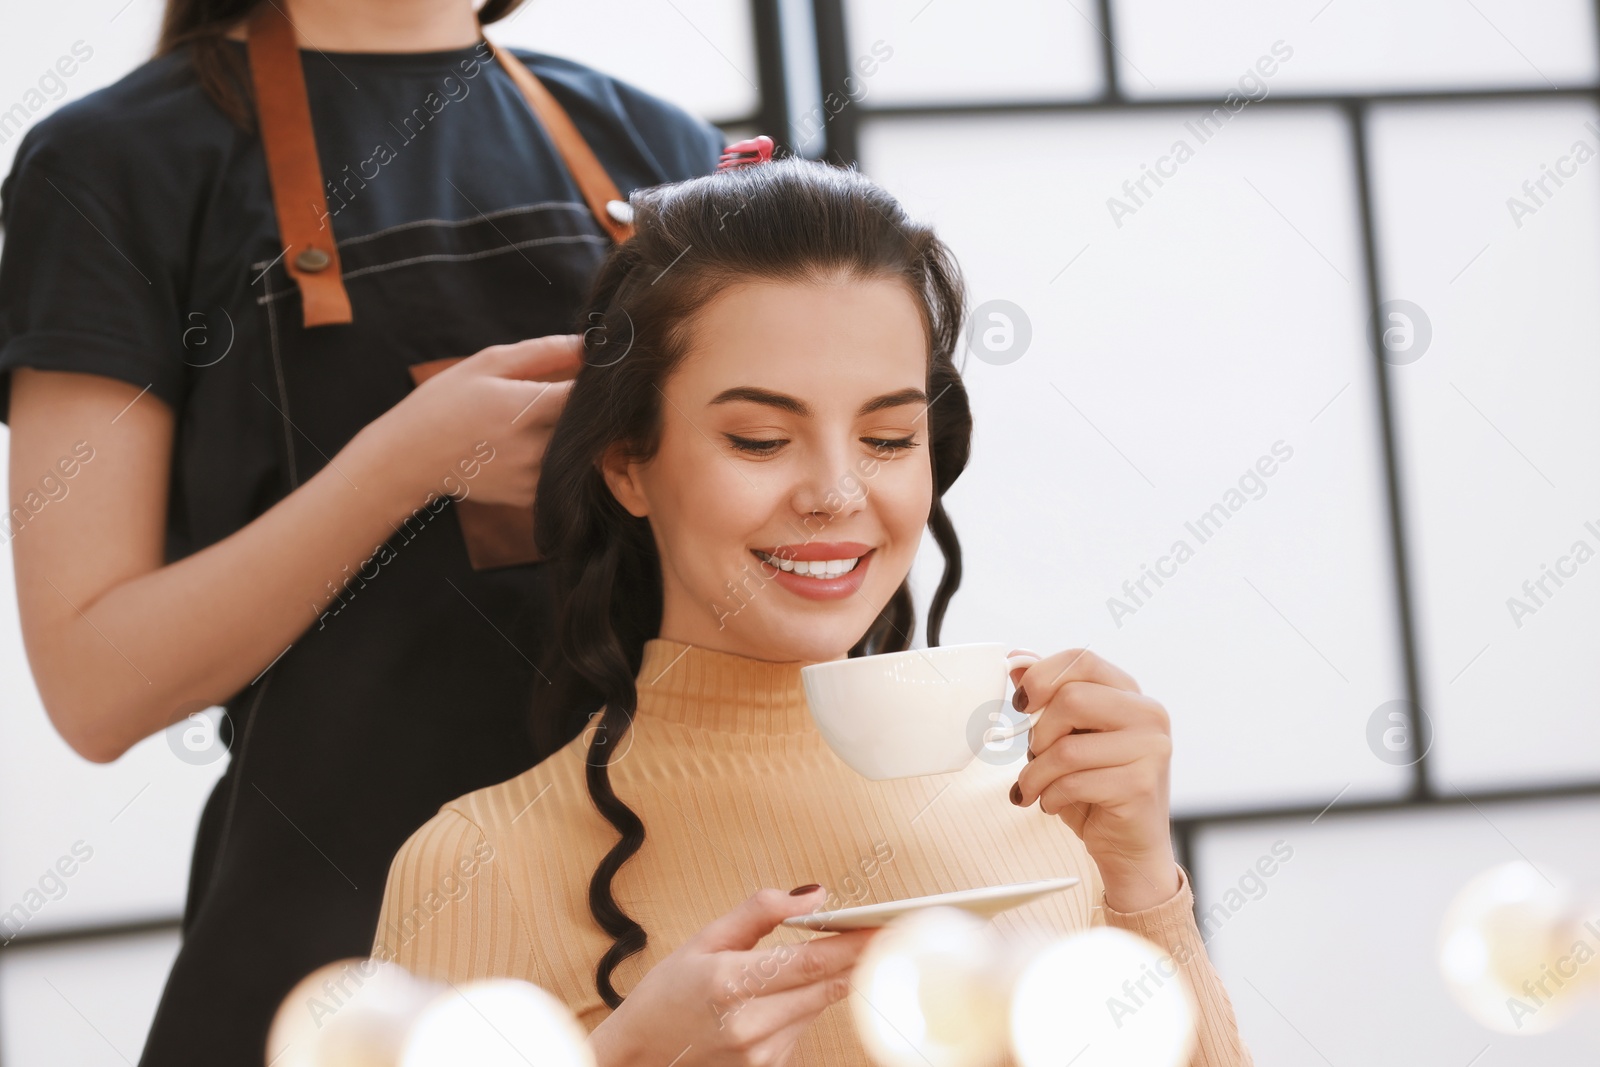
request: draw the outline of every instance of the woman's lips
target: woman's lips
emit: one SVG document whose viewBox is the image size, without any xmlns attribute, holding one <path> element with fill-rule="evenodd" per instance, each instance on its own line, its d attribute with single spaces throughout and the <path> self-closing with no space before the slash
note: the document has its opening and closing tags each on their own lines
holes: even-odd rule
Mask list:
<svg viewBox="0 0 1600 1067">
<path fill-rule="evenodd" d="M 833 600 L 851 596 L 859 590 L 875 550 L 865 545 L 852 542 L 812 543 L 803 545 L 779 546 L 772 549 L 751 550 L 761 564 L 760 574 L 790 591 L 812 600 Z M 785 562 L 796 561 L 798 566 L 820 565 L 825 561 L 855 560 L 854 566 L 846 572 L 817 577 L 785 569 L 773 559 Z"/>
<path fill-rule="evenodd" d="M 863 543 L 842 541 L 838 542 L 809 541 L 802 543 L 785 545 L 756 547 L 753 552 L 774 556 L 784 560 L 805 561 L 858 558 L 872 550 L 872 546 Z"/>
</svg>

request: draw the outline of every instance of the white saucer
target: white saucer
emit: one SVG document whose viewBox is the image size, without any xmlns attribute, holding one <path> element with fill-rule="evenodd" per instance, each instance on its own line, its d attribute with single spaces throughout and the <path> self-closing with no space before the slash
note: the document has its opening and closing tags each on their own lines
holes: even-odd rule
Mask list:
<svg viewBox="0 0 1600 1067">
<path fill-rule="evenodd" d="M 1041 897 L 1079 884 L 1079 877 L 1063 877 L 978 888 L 810 913 L 782 920 L 782 925 L 832 932 L 881 927 L 898 916 L 933 906 L 953 906 L 984 918 L 988 918 Z"/>
</svg>

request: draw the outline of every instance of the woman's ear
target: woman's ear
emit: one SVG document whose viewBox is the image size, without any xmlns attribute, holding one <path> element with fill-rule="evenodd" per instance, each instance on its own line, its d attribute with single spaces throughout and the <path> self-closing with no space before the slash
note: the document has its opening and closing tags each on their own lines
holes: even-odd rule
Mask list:
<svg viewBox="0 0 1600 1067">
<path fill-rule="evenodd" d="M 644 517 L 648 515 L 648 506 L 637 472 L 637 465 L 627 454 L 627 450 L 621 442 L 614 442 L 605 451 L 599 463 L 602 475 L 613 496 L 633 517 Z"/>
</svg>

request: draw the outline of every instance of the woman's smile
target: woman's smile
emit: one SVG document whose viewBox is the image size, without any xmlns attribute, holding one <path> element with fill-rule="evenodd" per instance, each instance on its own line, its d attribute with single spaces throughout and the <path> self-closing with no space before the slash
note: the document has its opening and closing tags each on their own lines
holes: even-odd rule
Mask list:
<svg viewBox="0 0 1600 1067">
<path fill-rule="evenodd" d="M 804 597 L 819 600 L 830 600 L 856 595 L 864 580 L 874 549 L 858 542 L 809 542 L 801 544 L 778 546 L 768 549 L 750 549 L 762 564 L 761 576 L 775 581 L 783 588 Z"/>
</svg>

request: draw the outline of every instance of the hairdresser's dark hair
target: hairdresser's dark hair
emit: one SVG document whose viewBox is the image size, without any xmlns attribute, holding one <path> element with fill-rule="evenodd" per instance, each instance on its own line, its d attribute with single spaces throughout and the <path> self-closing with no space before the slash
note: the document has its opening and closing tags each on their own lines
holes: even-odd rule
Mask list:
<svg viewBox="0 0 1600 1067">
<path fill-rule="evenodd" d="M 244 130 L 253 130 L 255 125 L 247 65 L 227 43 L 225 33 L 249 15 L 262 0 L 167 0 L 155 54 L 159 57 L 188 46 L 192 65 L 203 88 L 217 106 L 235 125 Z M 502 18 L 522 5 L 525 0 L 485 0 L 477 15 L 480 24 L 487 24 Z"/>
<path fill-rule="evenodd" d="M 614 942 L 596 966 L 596 988 L 613 1009 L 623 1001 L 610 980 L 616 965 L 644 948 L 648 935 L 612 898 L 612 878 L 645 841 L 642 821 L 611 789 L 608 760 L 630 729 L 645 641 L 658 635 L 662 612 L 661 569 L 648 519 L 634 517 L 614 498 L 602 475 L 602 459 L 614 445 L 640 461 L 654 455 L 662 434 L 662 386 L 686 352 L 693 317 L 718 291 L 740 280 L 901 279 L 919 304 L 927 338 L 928 439 L 935 494 L 927 522 L 946 562 L 930 607 L 926 639 L 936 646 L 944 613 L 961 577 L 960 545 L 940 499 L 968 462 L 971 428 L 969 402 L 954 360 L 965 309 L 965 287 L 951 253 L 929 227 L 910 219 L 893 197 L 858 172 L 800 159 L 782 159 L 634 192 L 635 235 L 608 252 L 577 328 L 585 333 L 585 358 L 549 443 L 537 489 L 536 542 L 554 572 L 559 640 L 547 651 L 544 672 L 555 688 L 542 690 L 533 726 L 545 752 L 573 739 L 598 715 L 588 752 L 586 778 L 591 800 L 621 836 L 592 874 L 588 895 L 591 914 Z M 916 623 L 909 587 L 904 581 L 850 652 L 851 656 L 907 649 Z"/>
</svg>

